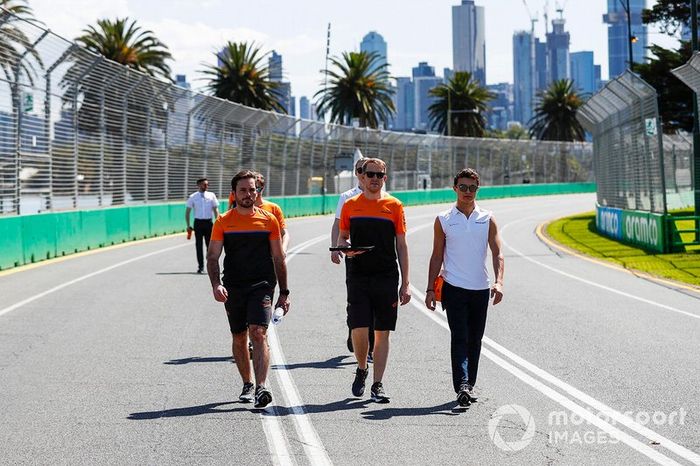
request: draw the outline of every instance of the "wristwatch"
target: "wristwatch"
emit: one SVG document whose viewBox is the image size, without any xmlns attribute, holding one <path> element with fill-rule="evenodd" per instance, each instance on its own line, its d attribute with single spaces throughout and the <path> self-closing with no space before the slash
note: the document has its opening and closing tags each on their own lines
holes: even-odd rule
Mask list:
<svg viewBox="0 0 700 466">
<path fill-rule="evenodd" d="M 279 292 L 280 295 L 287 296 L 290 294 L 290 290 L 288 289 L 280 289 Z"/>
</svg>

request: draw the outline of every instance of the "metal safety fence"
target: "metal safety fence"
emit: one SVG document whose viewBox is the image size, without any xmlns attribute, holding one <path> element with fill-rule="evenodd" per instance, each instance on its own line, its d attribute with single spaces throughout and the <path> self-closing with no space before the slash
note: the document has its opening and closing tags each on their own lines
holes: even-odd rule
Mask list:
<svg viewBox="0 0 700 466">
<path fill-rule="evenodd" d="M 628 71 L 610 82 L 586 102 L 577 113 L 578 119 L 593 136 L 594 154 L 594 168 L 596 175 L 598 204 L 602 206 L 659 213 L 665 213 L 667 209 L 666 186 L 672 186 L 679 190 L 685 187 L 679 182 L 668 183 L 665 177 L 666 170 L 663 157 L 664 140 L 662 136 L 656 90 L 634 73 Z M 672 171 L 669 178 L 674 179 L 677 173 Z"/>
<path fill-rule="evenodd" d="M 267 194 L 273 196 L 336 193 L 349 188 L 352 182 L 352 156 L 357 148 L 366 156 L 377 156 L 388 162 L 388 189 L 396 191 L 450 187 L 455 172 L 466 165 L 478 169 L 484 184 L 495 185 L 509 184 L 592 181 L 593 148 L 587 143 L 571 143 L 462 138 L 363 129 L 328 124 L 250 108 L 181 88 L 120 65 L 92 53 L 38 25 L 1 10 L 0 19 L 0 163 L 0 214 L 26 213 L 182 200 L 195 189 L 195 179 L 208 176 L 211 190 L 223 198 L 230 192 L 230 177 L 242 167 L 261 171 L 267 178 Z"/>
</svg>

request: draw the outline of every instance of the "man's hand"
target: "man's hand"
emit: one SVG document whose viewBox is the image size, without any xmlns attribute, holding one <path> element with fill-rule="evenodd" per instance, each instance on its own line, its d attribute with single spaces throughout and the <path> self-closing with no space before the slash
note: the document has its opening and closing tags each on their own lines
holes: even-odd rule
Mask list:
<svg viewBox="0 0 700 466">
<path fill-rule="evenodd" d="M 187 230 L 188 232 L 193 231 L 193 228 L 191 226 L 187 226 Z"/>
<path fill-rule="evenodd" d="M 503 297 L 502 286 L 503 285 L 499 283 L 495 283 L 491 288 L 491 292 L 490 295 L 493 299 L 493 305 L 500 303 Z"/>
<path fill-rule="evenodd" d="M 411 294 L 408 283 L 402 285 L 399 293 L 400 303 L 402 305 L 408 304 L 411 299 Z"/>
<path fill-rule="evenodd" d="M 331 251 L 331 261 L 336 264 L 340 264 L 343 256 L 343 253 L 339 251 Z"/>
<path fill-rule="evenodd" d="M 434 291 L 427 291 L 426 294 L 425 299 L 425 303 L 426 307 L 432 311 L 436 310 L 436 302 L 435 295 Z"/>
<path fill-rule="evenodd" d="M 228 293 L 226 289 L 223 285 L 218 285 L 213 288 L 213 292 L 215 300 L 219 302 L 225 303 L 226 302 L 228 297 Z"/>
<path fill-rule="evenodd" d="M 291 302 L 288 295 L 279 295 L 275 307 L 275 309 L 279 307 L 283 308 L 285 317 L 289 311 Z"/>
</svg>

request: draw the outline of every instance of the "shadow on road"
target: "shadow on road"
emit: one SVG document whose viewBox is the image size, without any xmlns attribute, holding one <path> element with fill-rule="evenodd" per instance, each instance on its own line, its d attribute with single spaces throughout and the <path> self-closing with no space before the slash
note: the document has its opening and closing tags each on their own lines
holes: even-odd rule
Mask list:
<svg viewBox="0 0 700 466">
<path fill-rule="evenodd" d="M 205 275 L 207 274 L 192 272 L 157 272 L 156 275 Z"/>
<path fill-rule="evenodd" d="M 324 361 L 315 361 L 291 364 L 285 366 L 275 365 L 271 365 L 271 369 L 301 369 L 305 368 L 316 369 L 339 369 L 345 366 L 356 364 L 354 361 L 343 362 L 343 360 L 351 356 L 337 356 Z"/>
<path fill-rule="evenodd" d="M 373 420 L 386 420 L 394 417 L 413 416 L 438 415 L 451 416 L 459 415 L 459 413 L 466 412 L 467 408 L 463 408 L 455 407 L 456 402 L 450 401 L 437 406 L 427 407 L 393 408 L 385 408 L 361 413 L 364 419 Z"/>
<path fill-rule="evenodd" d="M 295 410 L 303 409 L 303 411 L 310 414 L 315 413 L 337 412 L 349 410 L 366 408 L 371 401 L 367 399 L 361 400 L 354 398 L 347 398 L 345 399 L 326 404 L 307 404 L 300 407 L 275 406 L 275 413 L 269 413 L 266 415 L 279 416 L 284 416 L 295 415 Z"/>
<path fill-rule="evenodd" d="M 163 364 L 170 365 L 181 365 L 193 363 L 199 363 L 222 362 L 234 362 L 232 356 L 226 356 L 222 357 L 193 357 L 178 359 L 173 359 L 169 361 L 164 362 Z"/>
<path fill-rule="evenodd" d="M 190 407 L 176 408 L 156 411 L 132 413 L 126 418 L 132 420 L 147 420 L 172 417 L 195 416 L 199 415 L 228 413 L 235 412 L 250 411 L 250 408 L 242 407 L 227 409 L 218 408 L 226 405 L 239 404 L 236 402 L 229 401 L 225 402 L 213 403 Z M 247 405 L 252 407 L 252 403 Z"/>
</svg>

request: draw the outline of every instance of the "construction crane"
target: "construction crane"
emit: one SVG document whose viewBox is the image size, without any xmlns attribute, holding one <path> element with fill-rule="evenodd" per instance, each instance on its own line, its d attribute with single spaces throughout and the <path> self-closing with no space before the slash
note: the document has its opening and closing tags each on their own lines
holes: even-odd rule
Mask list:
<svg viewBox="0 0 700 466">
<path fill-rule="evenodd" d="M 522 0 L 525 7 L 529 16 L 531 24 L 531 33 L 534 38 L 535 23 L 538 22 L 537 16 L 536 12 L 535 15 L 532 14 L 527 3 L 527 0 Z"/>
</svg>

